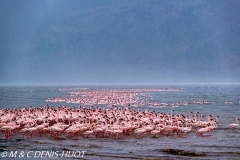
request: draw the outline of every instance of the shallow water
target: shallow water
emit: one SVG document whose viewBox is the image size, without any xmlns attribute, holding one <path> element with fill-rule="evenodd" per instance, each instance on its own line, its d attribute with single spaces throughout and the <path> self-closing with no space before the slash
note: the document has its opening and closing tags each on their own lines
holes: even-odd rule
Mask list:
<svg viewBox="0 0 240 160">
<path fill-rule="evenodd" d="M 194 112 L 198 112 L 206 116 L 208 114 L 219 115 L 219 124 L 217 129 L 212 130 L 210 134 L 206 134 L 204 137 L 196 136 L 196 132 L 192 131 L 184 137 L 172 136 L 160 136 L 156 139 L 146 135 L 140 138 L 141 139 L 131 136 L 118 139 L 108 138 L 84 138 L 80 137 L 76 140 L 67 138 L 57 139 L 52 138 L 48 135 L 44 135 L 40 137 L 35 136 L 30 139 L 23 139 L 21 135 L 11 139 L 4 139 L 2 133 L 0 133 L 0 154 L 6 151 L 9 155 L 11 151 L 18 151 L 17 159 L 24 159 L 18 155 L 23 150 L 25 154 L 29 151 L 33 151 L 31 157 L 37 151 L 59 151 L 59 153 L 74 151 L 85 151 L 84 157 L 64 157 L 68 159 L 115 159 L 145 159 L 149 158 L 174 159 L 240 159 L 240 127 L 233 131 L 228 128 L 228 124 L 235 122 L 236 117 L 240 117 L 240 105 L 238 101 L 240 98 L 240 85 L 177 85 L 155 86 L 79 86 L 92 89 L 113 88 L 141 88 L 139 87 L 179 88 L 183 90 L 179 92 L 150 92 L 154 101 L 163 101 L 169 103 L 178 101 L 205 100 L 215 102 L 210 104 L 194 104 L 190 103 L 186 106 L 181 106 L 174 108 L 174 114 Z M 74 88 L 74 86 L 68 87 L 54 87 L 50 86 L 42 87 L 18 87 L 0 86 L 0 109 L 7 108 L 17 108 L 33 106 L 34 107 L 41 107 L 47 104 L 51 106 L 60 106 L 65 105 L 78 107 L 79 104 L 45 102 L 46 98 L 59 97 L 66 97 L 69 95 L 68 91 L 58 89 L 63 88 Z M 168 152 L 164 152 L 164 148 L 183 150 L 187 152 L 204 153 L 206 156 L 184 156 Z M 169 106 L 162 108 L 145 107 L 138 107 L 142 110 L 145 109 L 168 113 L 173 109 Z M 232 101 L 234 104 L 225 104 L 224 100 Z M 34 159 L 49 159 L 48 157 L 36 157 Z M 50 159 L 57 159 L 55 156 Z"/>
</svg>

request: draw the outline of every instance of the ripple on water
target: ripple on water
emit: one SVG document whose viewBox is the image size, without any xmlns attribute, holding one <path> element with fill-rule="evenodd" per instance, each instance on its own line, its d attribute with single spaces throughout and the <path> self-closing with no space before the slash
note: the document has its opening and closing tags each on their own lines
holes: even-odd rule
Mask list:
<svg viewBox="0 0 240 160">
<path fill-rule="evenodd" d="M 207 148 L 205 147 L 209 148 L 213 148 L 220 149 L 224 148 L 227 149 L 225 148 L 234 149 L 239 149 L 240 151 L 240 146 L 228 146 L 214 145 L 205 146 L 199 145 L 194 145 L 190 147 L 195 147 L 199 148 L 197 147 Z"/>
<path fill-rule="evenodd" d="M 102 146 L 100 146 L 93 144 L 87 144 L 83 145 L 79 145 L 78 147 L 83 148 L 102 148 Z"/>
</svg>

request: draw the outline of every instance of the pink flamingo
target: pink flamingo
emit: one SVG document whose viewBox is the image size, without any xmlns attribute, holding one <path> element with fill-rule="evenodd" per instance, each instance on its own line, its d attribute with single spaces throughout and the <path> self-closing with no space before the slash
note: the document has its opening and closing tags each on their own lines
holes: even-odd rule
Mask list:
<svg viewBox="0 0 240 160">
<path fill-rule="evenodd" d="M 239 124 L 239 120 L 238 122 L 239 118 L 236 118 L 236 123 L 229 124 L 229 127 L 232 128 L 233 132 L 234 130 Z"/>
<path fill-rule="evenodd" d="M 205 128 L 201 128 L 198 130 L 196 135 L 204 136 L 203 135 L 204 133 L 209 132 L 210 132 L 210 130 L 209 126 L 210 124 L 206 127 Z"/>
</svg>

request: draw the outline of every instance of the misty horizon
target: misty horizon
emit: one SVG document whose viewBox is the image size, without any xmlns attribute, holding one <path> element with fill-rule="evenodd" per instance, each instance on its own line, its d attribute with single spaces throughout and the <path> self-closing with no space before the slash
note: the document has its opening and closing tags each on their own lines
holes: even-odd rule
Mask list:
<svg viewBox="0 0 240 160">
<path fill-rule="evenodd" d="M 192 1 L 188 0 L 182 1 L 159 1 L 155 0 L 145 1 L 132 0 L 128 1 L 111 1 L 107 0 L 99 1 L 68 1 L 64 0 L 56 1 L 43 0 L 39 1 L 24 0 L 24 1 L 0 1 L 1 24 L 0 29 L 0 85 L 147 85 L 170 84 L 240 84 L 240 20 L 238 16 L 240 12 L 240 2 L 222 0 L 218 1 Z"/>
</svg>

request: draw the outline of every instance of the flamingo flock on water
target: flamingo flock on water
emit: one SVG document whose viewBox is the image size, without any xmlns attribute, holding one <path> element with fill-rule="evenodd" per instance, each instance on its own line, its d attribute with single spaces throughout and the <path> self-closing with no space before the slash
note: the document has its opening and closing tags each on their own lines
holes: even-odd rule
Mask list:
<svg viewBox="0 0 240 160">
<path fill-rule="evenodd" d="M 149 94 L 155 92 L 178 92 L 182 91 L 182 89 L 170 88 L 162 89 L 164 88 L 152 88 L 130 89 L 110 89 L 92 90 L 85 88 L 63 88 L 59 90 L 61 91 L 68 92 L 68 96 L 66 97 L 60 97 L 48 98 L 44 101 L 49 102 L 59 102 L 74 103 L 82 105 L 88 105 L 90 106 L 95 104 L 104 105 L 108 105 L 129 106 L 137 107 L 142 106 L 146 106 L 158 108 L 161 108 L 169 106 L 169 107 L 173 108 L 181 106 L 186 106 L 190 104 L 199 105 L 206 105 L 216 103 L 210 100 L 201 100 L 201 99 L 186 101 L 184 100 L 172 102 L 166 102 L 161 100 L 159 101 L 154 101 L 152 96 Z M 226 105 L 237 104 L 237 103 L 233 102 L 234 101 L 225 100 L 224 103 Z M 239 104 L 240 104 L 240 100 L 239 99 L 238 104 Z"/>
<path fill-rule="evenodd" d="M 55 138 L 63 137 L 76 138 L 80 136 L 85 137 L 102 137 L 121 138 L 129 136 L 134 136 L 139 138 L 145 135 L 150 135 L 154 137 L 157 137 L 161 135 L 174 136 L 184 136 L 191 131 L 195 131 L 197 135 L 202 136 L 206 133 L 211 131 L 217 127 L 218 121 L 218 115 L 207 115 L 206 120 L 204 120 L 204 116 L 199 114 L 198 112 L 194 113 L 190 112 L 188 115 L 178 114 L 173 114 L 174 110 L 168 113 L 162 113 L 154 111 L 129 109 L 128 107 L 120 107 L 112 106 L 104 108 L 100 107 L 94 107 L 86 108 L 79 105 L 79 108 L 63 106 L 61 107 L 51 107 L 47 105 L 47 106 L 37 108 L 29 107 L 30 108 L 12 109 L 6 108 L 0 111 L 0 130 L 3 134 L 0 137 L 11 138 L 19 134 L 26 138 L 30 138 L 34 136 L 38 136 L 49 135 Z M 238 119 L 236 119 L 237 123 L 228 125 L 234 130 L 239 124 Z"/>
</svg>

